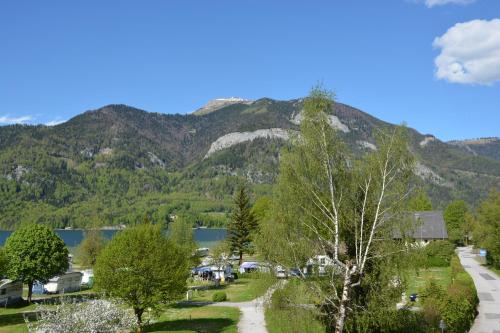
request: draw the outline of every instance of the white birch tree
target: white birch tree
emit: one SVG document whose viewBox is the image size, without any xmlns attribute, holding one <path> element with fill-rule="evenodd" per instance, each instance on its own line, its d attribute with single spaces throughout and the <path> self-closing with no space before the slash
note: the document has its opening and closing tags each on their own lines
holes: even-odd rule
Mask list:
<svg viewBox="0 0 500 333">
<path fill-rule="evenodd" d="M 413 160 L 405 139 L 405 129 L 401 127 L 381 131 L 377 135 L 376 150 L 361 156 L 349 155 L 341 138 L 332 125 L 334 103 L 331 93 L 316 88 L 305 101 L 300 134 L 294 141 L 290 149 L 282 154 L 280 176 L 274 209 L 276 213 L 271 225 L 276 239 L 277 231 L 281 231 L 281 236 L 274 244 L 274 249 L 267 251 L 278 262 L 301 268 L 312 257 L 325 254 L 333 264 L 326 275 L 313 279 L 314 283 L 309 283 L 315 293 L 321 298 L 329 330 L 339 333 L 343 332 L 346 320 L 355 311 L 362 311 L 366 304 L 363 282 L 383 261 L 405 252 L 405 244 L 392 241 L 392 235 L 402 218 L 401 214 L 413 168 Z"/>
</svg>

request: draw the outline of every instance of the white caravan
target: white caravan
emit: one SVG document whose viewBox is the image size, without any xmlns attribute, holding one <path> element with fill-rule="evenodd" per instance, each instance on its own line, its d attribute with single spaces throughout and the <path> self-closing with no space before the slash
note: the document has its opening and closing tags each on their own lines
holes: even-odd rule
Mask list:
<svg viewBox="0 0 500 333">
<path fill-rule="evenodd" d="M 45 292 L 48 293 L 61 293 L 79 291 L 81 287 L 81 283 L 83 274 L 80 272 L 71 272 L 58 276 L 57 276 L 49 280 L 44 286 Z"/>
<path fill-rule="evenodd" d="M 18 302 L 22 299 L 23 286 L 22 282 L 17 281 L 13 281 L 9 279 L 0 280 L 0 305 L 7 305 Z"/>
</svg>

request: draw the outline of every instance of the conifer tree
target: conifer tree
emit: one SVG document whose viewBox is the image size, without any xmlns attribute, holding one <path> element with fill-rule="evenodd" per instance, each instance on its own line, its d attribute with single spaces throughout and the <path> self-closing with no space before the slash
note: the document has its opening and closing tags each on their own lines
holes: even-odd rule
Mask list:
<svg viewBox="0 0 500 333">
<path fill-rule="evenodd" d="M 253 212 L 252 211 L 249 198 L 244 187 L 241 187 L 237 192 L 235 199 L 235 206 L 230 224 L 228 226 L 228 240 L 232 251 L 237 251 L 239 256 L 239 263 L 241 266 L 243 259 L 243 253 L 252 253 L 252 238 L 258 226 L 258 222 Z"/>
</svg>

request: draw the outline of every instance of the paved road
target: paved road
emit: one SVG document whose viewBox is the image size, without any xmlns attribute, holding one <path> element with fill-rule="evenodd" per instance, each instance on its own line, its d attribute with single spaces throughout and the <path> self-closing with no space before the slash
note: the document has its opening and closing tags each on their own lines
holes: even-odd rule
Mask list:
<svg viewBox="0 0 500 333">
<path fill-rule="evenodd" d="M 460 260 L 463 266 L 470 275 L 474 281 L 480 301 L 479 307 L 478 309 L 479 313 L 469 333 L 500 333 L 500 277 L 493 272 L 480 265 L 475 259 L 476 255 L 472 254 L 470 247 L 459 248 L 459 254 Z"/>
</svg>

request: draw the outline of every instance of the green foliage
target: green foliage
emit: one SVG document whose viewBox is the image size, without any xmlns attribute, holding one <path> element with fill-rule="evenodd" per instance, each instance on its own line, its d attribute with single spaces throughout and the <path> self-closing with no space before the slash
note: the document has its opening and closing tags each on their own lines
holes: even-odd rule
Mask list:
<svg viewBox="0 0 500 333">
<path fill-rule="evenodd" d="M 76 251 L 76 259 L 82 266 L 91 267 L 95 265 L 97 258 L 105 246 L 105 240 L 102 235 L 99 229 L 86 230 L 84 238 L 78 247 Z"/>
<path fill-rule="evenodd" d="M 272 207 L 272 200 L 271 198 L 266 196 L 262 196 L 257 199 L 252 208 L 252 211 L 255 216 L 259 221 L 264 219 L 269 216 L 270 216 Z"/>
<path fill-rule="evenodd" d="M 427 258 L 425 264 L 426 267 L 445 267 L 450 265 L 450 262 L 454 254 L 455 248 L 453 244 L 446 240 L 436 240 L 432 241 L 425 246 L 424 251 Z"/>
<path fill-rule="evenodd" d="M 231 222 L 228 226 L 228 240 L 231 250 L 238 252 L 240 259 L 240 265 L 241 265 L 244 252 L 245 253 L 252 253 L 253 249 L 252 246 L 253 235 L 257 232 L 258 223 L 257 219 L 252 211 L 249 198 L 244 187 L 241 187 L 237 193 L 234 201 L 235 205 L 232 216 Z"/>
<path fill-rule="evenodd" d="M 467 224 L 466 217 L 468 212 L 468 208 L 466 203 L 462 200 L 457 200 L 459 201 L 454 201 L 447 206 L 444 212 L 444 219 L 446 223 L 447 230 L 450 241 L 454 242 L 455 244 L 459 245 L 463 244 L 466 234 Z"/>
<path fill-rule="evenodd" d="M 265 256 L 282 265 L 290 267 L 304 267 L 308 260 L 319 254 L 327 255 L 331 260 L 339 260 L 348 267 L 354 263 L 359 271 L 352 275 L 352 282 L 356 287 L 346 286 L 350 298 L 341 304 L 341 291 L 344 285 L 341 274 L 327 272 L 325 277 L 314 274 L 311 288 L 316 291 L 323 315 L 323 323 L 330 330 L 334 330 L 341 306 L 348 306 L 346 321 L 353 327 L 358 326 L 361 316 L 365 322 L 374 321 L 375 309 L 393 305 L 401 298 L 402 284 L 394 282 L 401 274 L 401 268 L 410 263 L 405 258 L 408 251 L 403 242 L 393 242 L 392 237 L 395 225 L 400 222 L 405 206 L 404 198 L 409 189 L 409 183 L 413 170 L 413 158 L 408 150 L 406 130 L 402 127 L 377 133 L 376 150 L 361 156 L 352 156 L 340 134 L 330 123 L 335 107 L 331 93 L 319 89 L 313 91 L 305 101 L 300 136 L 293 138 L 291 147 L 282 152 L 280 174 L 272 219 L 263 222 L 261 234 L 266 239 L 258 244 Z M 368 246 L 371 230 L 376 230 L 372 237 L 379 241 Z M 382 211 L 391 218 L 380 224 Z M 389 183 L 382 182 L 387 177 L 392 178 Z M 385 170 L 396 173 L 387 176 Z M 367 260 L 360 257 L 366 254 Z"/>
<path fill-rule="evenodd" d="M 220 136 L 231 132 L 252 131 L 264 128 L 279 128 L 297 130 L 297 126 L 289 121 L 304 108 L 304 101 L 276 101 L 269 99 L 262 99 L 248 105 L 238 104 L 203 116 L 185 115 L 169 115 L 149 113 L 123 105 L 112 105 L 80 115 L 56 127 L 12 125 L 0 127 L 0 228 L 15 229 L 22 221 L 41 223 L 60 228 L 68 226 L 84 228 L 125 224 L 133 225 L 148 213 L 154 223 L 165 223 L 169 213 L 179 214 L 191 210 L 202 225 L 223 226 L 228 222 L 229 216 L 213 221 L 203 214 L 213 212 L 230 213 L 232 196 L 243 181 L 249 180 L 255 194 L 263 186 L 271 187 L 277 180 L 280 156 L 279 151 L 288 145 L 284 140 L 262 138 L 236 145 L 204 158 L 212 143 Z M 484 187 L 500 186 L 500 162 L 471 154 L 459 147 L 435 141 L 422 148 L 419 144 L 424 136 L 410 130 L 409 137 L 412 149 L 422 162 L 454 187 L 426 184 L 426 190 L 437 207 L 456 198 L 462 198 L 473 204 L 484 197 Z M 365 150 L 359 147 L 358 140 L 374 142 L 377 131 L 393 127 L 348 105 L 334 105 L 342 123 L 356 125 L 357 130 L 338 134 L 344 139 L 347 150 L 355 156 L 361 156 Z M 487 153 L 494 158 L 499 154 Z"/>
<path fill-rule="evenodd" d="M 425 322 L 421 315 L 409 310 L 398 310 L 391 308 L 378 308 L 373 312 L 369 313 L 360 313 L 355 322 L 348 322 L 346 325 L 345 332 L 350 333 L 370 333 L 374 332 L 385 333 L 428 333 L 429 331 Z"/>
<path fill-rule="evenodd" d="M 443 319 L 447 326 L 447 331 L 459 333 L 468 331 L 474 321 L 476 314 L 476 309 L 479 302 L 474 284 L 471 278 L 465 271 L 461 265 L 457 256 L 454 256 L 451 261 L 452 275 L 452 282 L 446 290 L 441 287 L 432 280 L 421 295 L 423 306 L 423 316 L 430 331 L 437 331 L 439 321 Z"/>
<path fill-rule="evenodd" d="M 161 227 L 156 225 L 148 224 L 140 224 L 132 228 L 121 231 L 111 240 L 98 257 L 94 270 L 96 287 L 110 295 L 121 299 L 127 304 L 133 308 L 139 322 L 141 322 L 143 312 L 148 308 L 157 309 L 163 304 L 178 299 L 186 289 L 186 281 L 189 274 L 189 261 L 184 250 L 163 235 Z"/>
<path fill-rule="evenodd" d="M 196 244 L 193 237 L 193 233 L 192 224 L 183 216 L 178 216 L 174 221 L 169 224 L 169 239 L 181 247 L 186 247 L 188 252 L 189 253 L 195 250 Z"/>
<path fill-rule="evenodd" d="M 45 283 L 51 278 L 57 275 L 65 272 L 68 268 L 68 250 L 64 242 L 48 227 L 44 225 L 34 224 L 27 224 L 12 233 L 7 239 L 5 245 L 5 250 L 8 261 L 8 277 L 13 280 L 19 280 L 28 284 L 29 289 L 28 296 L 28 301 L 31 301 L 32 287 L 35 280 Z"/>
<path fill-rule="evenodd" d="M 4 249 L 0 247 L 0 277 L 4 276 L 7 273 L 8 261 L 6 254 Z"/>
<path fill-rule="evenodd" d="M 275 290 L 265 311 L 266 325 L 270 333 L 283 333 L 292 332 L 296 333 L 303 332 L 316 333 L 325 332 L 325 328 L 320 319 L 320 312 L 314 307 L 309 307 L 297 306 L 297 304 L 314 304 L 315 299 L 310 290 L 305 282 L 295 279 L 290 279 L 286 285 Z"/>
<path fill-rule="evenodd" d="M 174 221 L 169 224 L 169 229 L 168 238 L 180 248 L 184 250 L 184 256 L 191 258 L 191 266 L 197 266 L 199 263 L 199 258 L 195 257 L 193 254 L 197 247 L 196 243 L 194 239 L 192 225 L 187 219 L 182 216 L 178 216 Z"/>
<path fill-rule="evenodd" d="M 215 302 L 222 302 L 227 300 L 227 296 L 225 292 L 221 291 L 216 291 L 212 296 L 212 301 Z"/>
<path fill-rule="evenodd" d="M 474 232 L 474 239 L 480 247 L 487 249 L 487 259 L 489 264 L 493 265 L 496 269 L 500 269 L 500 192 L 497 190 L 492 190 L 486 200 L 481 203 L 477 211 L 477 223 Z"/>
<path fill-rule="evenodd" d="M 408 210 L 413 212 L 422 211 L 432 211 L 433 209 L 431 200 L 423 188 L 420 188 L 413 194 L 408 202 Z"/>
</svg>

